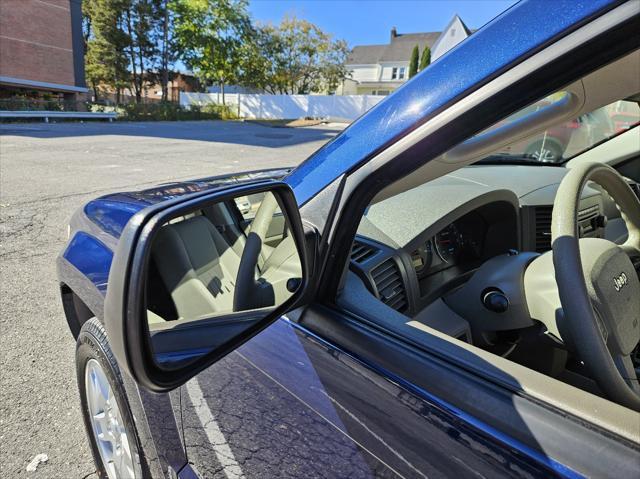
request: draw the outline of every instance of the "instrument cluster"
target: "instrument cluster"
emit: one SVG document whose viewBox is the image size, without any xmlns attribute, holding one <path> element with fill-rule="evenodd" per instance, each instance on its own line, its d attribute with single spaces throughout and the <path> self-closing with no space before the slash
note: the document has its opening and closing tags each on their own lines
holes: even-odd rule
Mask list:
<svg viewBox="0 0 640 479">
<path fill-rule="evenodd" d="M 411 254 L 412 263 L 419 278 L 424 277 L 450 267 L 464 265 L 468 263 L 475 263 L 483 257 L 483 245 L 486 232 L 486 225 L 480 215 L 466 215 L 466 216 L 449 224 L 434 236 L 428 239 L 414 251 Z"/>
</svg>

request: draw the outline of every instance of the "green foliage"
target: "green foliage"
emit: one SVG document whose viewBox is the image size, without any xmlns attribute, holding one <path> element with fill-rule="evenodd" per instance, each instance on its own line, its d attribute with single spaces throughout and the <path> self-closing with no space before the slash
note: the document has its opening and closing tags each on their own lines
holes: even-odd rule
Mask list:
<svg viewBox="0 0 640 479">
<path fill-rule="evenodd" d="M 0 110 L 15 111 L 61 111 L 72 108 L 74 102 L 64 102 L 51 98 L 47 98 L 45 97 L 36 99 L 23 96 L 12 96 L 14 97 L 0 99 Z"/>
<path fill-rule="evenodd" d="M 419 66 L 419 71 L 421 71 L 427 67 L 431 62 L 431 53 L 430 49 L 428 45 L 425 45 L 425 47 L 422 53 Z"/>
<path fill-rule="evenodd" d="M 410 59 L 408 77 L 411 78 L 418 72 L 419 50 L 419 49 L 418 45 L 415 45 L 412 51 L 411 57 Z"/>
<path fill-rule="evenodd" d="M 344 65 L 348 50 L 346 42 L 334 39 L 312 23 L 294 18 L 286 18 L 278 25 L 253 26 L 248 13 L 248 0 L 83 0 L 83 36 L 85 40 L 85 69 L 87 79 L 98 100 L 101 86 L 116 92 L 116 103 L 120 102 L 126 89 L 130 89 L 139 104 L 144 92 L 151 84 L 160 83 L 163 93 L 163 99 L 167 99 L 168 69 L 177 59 L 181 59 L 200 79 L 204 85 L 216 84 L 221 86 L 223 104 L 225 85 L 238 84 L 270 93 L 294 94 L 299 93 L 333 93 L 349 74 Z"/>
<path fill-rule="evenodd" d="M 150 82 L 157 67 L 164 73 L 173 59 L 170 53 L 171 36 L 167 33 L 170 29 L 167 5 L 167 0 L 83 0 L 83 35 L 85 42 L 85 65 L 86 77 L 97 98 L 100 92 L 100 86 L 108 86 L 117 92 L 118 96 L 123 89 L 130 88 L 139 103 L 141 101 L 145 85 Z M 166 75 L 159 75 L 161 83 L 166 80 Z"/>
<path fill-rule="evenodd" d="M 212 103 L 208 103 L 201 108 L 202 112 L 208 115 L 211 115 L 217 118 L 224 120 L 231 120 L 238 119 L 237 111 L 232 106 Z"/>
<path fill-rule="evenodd" d="M 221 84 L 224 99 L 224 85 L 237 82 L 240 66 L 240 53 L 242 46 L 249 38 L 252 28 L 247 9 L 247 0 L 173 0 L 169 6 L 175 12 L 174 25 L 176 42 L 183 60 L 199 77 L 204 84 Z"/>
<path fill-rule="evenodd" d="M 85 72 L 87 80 L 97 94 L 99 85 L 104 84 L 111 86 L 118 91 L 127 86 L 129 81 L 127 67 L 127 59 L 124 51 L 128 42 L 125 34 L 121 27 L 123 22 L 122 11 L 126 0 L 84 0 L 83 5 L 83 13 L 86 19 L 85 24 L 86 51 L 85 56 Z"/>
<path fill-rule="evenodd" d="M 12 111 L 78 111 L 101 112 L 118 112 L 118 121 L 174 121 L 205 120 L 233 120 L 238 118 L 236 107 L 215 104 L 211 103 L 204 105 L 193 104 L 186 108 L 176 103 L 168 102 L 138 103 L 133 102 L 115 106 L 96 103 L 82 102 L 69 102 L 53 97 L 43 95 L 39 98 L 33 98 L 25 96 L 16 96 L 5 99 L 0 99 L 0 109 Z M 56 121 L 63 121 L 62 117 Z"/>
<path fill-rule="evenodd" d="M 266 91 L 273 94 L 297 94 L 333 92 L 348 75 L 344 63 L 349 49 L 343 40 L 333 41 L 331 37 L 312 23 L 292 17 L 284 19 L 279 26 L 266 25 L 256 27 L 250 40 L 244 44 L 241 50 L 242 66 L 239 79 L 242 84 L 248 87 Z"/>
<path fill-rule="evenodd" d="M 201 107 L 198 105 L 192 105 L 188 108 L 172 102 L 158 102 L 156 103 L 131 103 L 123 105 L 119 108 L 119 120 L 132 121 L 177 121 L 235 119 L 236 116 L 231 108 L 223 105 L 208 105 Z"/>
</svg>

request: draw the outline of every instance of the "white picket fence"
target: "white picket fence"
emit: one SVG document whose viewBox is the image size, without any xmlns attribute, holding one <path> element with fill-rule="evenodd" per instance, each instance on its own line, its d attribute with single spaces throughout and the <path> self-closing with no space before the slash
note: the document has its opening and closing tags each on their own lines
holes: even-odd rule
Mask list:
<svg viewBox="0 0 640 479">
<path fill-rule="evenodd" d="M 335 95 L 280 95 L 258 94 L 225 94 L 225 103 L 238 111 L 238 115 L 242 118 L 253 119 L 280 119 L 319 118 L 337 121 L 352 121 L 360 116 L 384 98 L 384 96 L 362 95 L 339 96 Z M 222 104 L 222 97 L 221 93 L 190 93 L 180 92 L 180 104 L 187 107 L 194 104 L 203 106 L 209 103 Z"/>
</svg>

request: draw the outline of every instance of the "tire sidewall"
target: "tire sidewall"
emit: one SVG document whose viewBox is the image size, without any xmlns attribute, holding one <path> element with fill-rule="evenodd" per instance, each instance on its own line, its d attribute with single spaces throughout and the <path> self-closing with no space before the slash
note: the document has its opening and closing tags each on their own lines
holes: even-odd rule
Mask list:
<svg viewBox="0 0 640 479">
<path fill-rule="evenodd" d="M 76 352 L 76 368 L 81 410 L 86 431 L 97 470 L 98 476 L 102 479 L 108 478 L 99 450 L 91 422 L 87 398 L 85 379 L 85 371 L 87 363 L 91 358 L 97 360 L 104 372 L 112 389 L 126 429 L 133 459 L 136 478 L 148 477 L 145 471 L 143 454 L 131 411 L 125 392 L 119 369 L 108 343 L 103 325 L 94 317 L 84 324 L 77 339 Z"/>
</svg>

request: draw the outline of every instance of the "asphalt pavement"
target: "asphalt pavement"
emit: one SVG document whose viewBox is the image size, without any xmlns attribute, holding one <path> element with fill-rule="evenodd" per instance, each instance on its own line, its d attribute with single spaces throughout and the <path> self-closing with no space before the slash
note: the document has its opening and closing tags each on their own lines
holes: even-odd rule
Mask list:
<svg viewBox="0 0 640 479">
<path fill-rule="evenodd" d="M 97 123 L 40 123 L 0 124 L 0 477 L 38 477 L 83 478 L 96 477 L 80 414 L 74 362 L 75 343 L 68 329 L 61 306 L 54 261 L 66 242 L 68 219 L 75 210 L 91 198 L 116 191 L 139 189 L 160 183 L 270 167 L 295 166 L 342 129 L 340 125 L 321 125 L 303 128 L 275 128 L 254 123 L 214 122 Z M 39 454 L 46 454 L 48 460 L 39 464 L 35 472 L 27 472 L 27 466 Z"/>
</svg>

